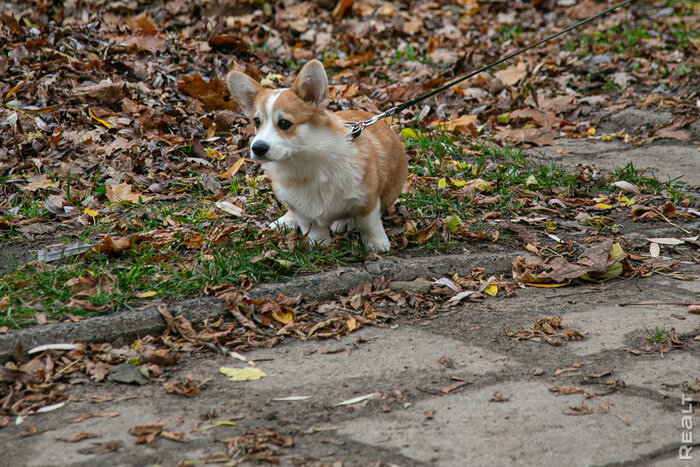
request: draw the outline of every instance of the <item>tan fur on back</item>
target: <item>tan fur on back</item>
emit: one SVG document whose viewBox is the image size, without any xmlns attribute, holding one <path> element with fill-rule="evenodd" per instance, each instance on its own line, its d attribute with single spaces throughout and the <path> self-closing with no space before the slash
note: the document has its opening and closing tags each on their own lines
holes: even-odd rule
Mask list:
<svg viewBox="0 0 700 467">
<path fill-rule="evenodd" d="M 359 215 L 366 215 L 375 206 L 378 195 L 381 201 L 381 208 L 384 212 L 393 205 L 401 191 L 408 174 L 408 169 L 404 146 L 388 125 L 384 121 L 380 121 L 366 129 L 353 141 L 359 150 L 358 157 L 362 158 L 365 165 L 363 184 L 368 195 L 367 204 L 360 210 Z M 354 110 L 348 110 L 334 113 L 344 121 L 362 121 L 370 118 L 374 115 L 367 112 Z"/>
</svg>

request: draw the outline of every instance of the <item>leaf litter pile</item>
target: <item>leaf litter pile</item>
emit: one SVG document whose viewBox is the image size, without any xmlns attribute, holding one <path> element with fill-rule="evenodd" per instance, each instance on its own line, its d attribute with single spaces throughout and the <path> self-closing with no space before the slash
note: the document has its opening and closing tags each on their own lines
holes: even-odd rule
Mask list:
<svg viewBox="0 0 700 467">
<path fill-rule="evenodd" d="M 190 398 L 206 387 L 208 380 L 167 379 L 169 369 L 184 353 L 205 349 L 245 360 L 240 352 L 290 339 L 332 338 L 393 320 L 400 312 L 428 316 L 468 300 L 478 300 L 523 286 L 550 287 L 659 273 L 686 280 L 671 253 L 699 262 L 697 233 L 682 227 L 700 216 L 697 203 L 681 181 L 661 182 L 630 165 L 607 174 L 590 167 L 565 168 L 530 162 L 516 147 L 551 145 L 561 136 L 640 144 L 663 138 L 687 141 L 689 125 L 697 119 L 698 7 L 694 2 L 678 1 L 629 6 L 563 40 L 530 51 L 515 61 L 476 77 L 406 112 L 391 122 L 406 144 L 412 172 L 395 211 L 384 220 L 394 251 L 445 250 L 470 242 L 507 242 L 528 252 L 513 260 L 513 281 L 472 271 L 430 281 L 422 292 L 406 291 L 378 278 L 324 304 L 307 297 L 252 298 L 246 294 L 253 284 L 370 258 L 354 236 L 338 237 L 330 249 L 309 248 L 307 240 L 295 233 L 274 233 L 264 227 L 282 212 L 260 167 L 245 157 L 252 130 L 221 82 L 227 70 L 237 66 L 267 86 L 288 86 L 300 65 L 313 58 L 322 58 L 330 78 L 330 108 L 378 111 L 415 96 L 602 9 L 606 3 L 587 1 L 485 3 L 473 0 L 400 4 L 371 0 L 328 2 L 175 2 L 34 2 L 12 2 L 0 15 L 0 235 L 8 247 L 0 279 L 0 334 L 30 324 L 72 320 L 122 309 L 157 305 L 169 329 L 160 337 L 146 337 L 122 348 L 108 344 L 78 344 L 29 352 L 17 346 L 12 360 L 0 368 L 0 428 L 11 418 L 61 407 L 70 384 L 110 379 L 125 383 L 162 382 L 165 391 Z M 230 316 L 196 326 L 168 311 L 166 299 L 212 294 L 224 301 Z M 662 125 L 602 134 L 598 125 L 602 115 L 630 107 L 667 110 L 674 118 Z M 228 442 L 229 454 L 268 457 L 291 441 L 271 432 L 253 431 Z M 509 336 L 517 340 L 539 337 L 553 345 L 585 335 L 562 328 L 561 318 L 549 316 Z M 631 246 L 624 239 L 626 222 L 655 222 L 677 229 L 678 235 Z M 179 441 L 183 435 L 158 424 L 132 428 L 138 443 L 153 444 L 159 436 Z M 97 443 L 86 451 L 109 452 L 121 446 Z M 247 377 L 221 368 L 231 379 Z"/>
<path fill-rule="evenodd" d="M 0 331 L 28 324 L 80 318 L 168 297 L 193 297 L 220 285 L 255 283 L 364 259 L 366 253 L 354 236 L 338 238 L 330 250 L 309 249 L 305 238 L 271 232 L 264 226 L 282 212 L 260 167 L 245 157 L 252 129 L 226 91 L 221 77 L 236 66 L 268 86 L 288 86 L 299 66 L 313 57 L 323 59 L 331 80 L 331 108 L 377 111 L 416 95 L 602 9 L 605 4 L 591 1 L 492 4 L 469 0 L 399 4 L 366 0 L 332 2 L 156 2 L 75 2 L 63 5 L 38 1 L 31 9 L 21 2 L 11 2 L 0 18 L 0 93 L 0 233 L 7 244 L 0 287 Z M 661 183 L 630 166 L 607 175 L 583 166 L 570 173 L 558 166 L 534 165 L 510 145 L 554 144 L 559 136 L 625 141 L 636 145 L 659 137 L 688 140 L 687 126 L 696 119 L 698 36 L 696 3 L 678 1 L 623 8 L 566 39 L 528 52 L 514 62 L 478 76 L 401 115 L 392 122 L 405 140 L 411 162 L 411 175 L 394 214 L 384 220 L 394 248 L 445 250 L 459 242 L 496 241 L 511 220 L 528 223 L 560 239 L 559 233 L 614 233 L 624 218 L 670 222 L 699 214 L 680 182 Z M 675 115 L 668 124 L 634 133 L 598 134 L 596 115 L 629 107 L 664 109 Z M 517 268 L 537 268 L 529 282 L 544 282 L 543 265 L 528 263 Z M 571 279 L 578 273 L 570 270 L 565 274 L 550 274 L 553 283 Z M 698 245 L 691 233 L 677 237 L 690 239 L 687 245 Z M 559 240 L 556 248 L 574 248 Z"/>
</svg>

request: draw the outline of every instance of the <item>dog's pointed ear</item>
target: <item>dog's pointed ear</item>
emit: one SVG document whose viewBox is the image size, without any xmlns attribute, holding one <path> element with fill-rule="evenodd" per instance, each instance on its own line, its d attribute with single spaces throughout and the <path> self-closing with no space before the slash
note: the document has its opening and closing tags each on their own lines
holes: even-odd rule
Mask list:
<svg viewBox="0 0 700 467">
<path fill-rule="evenodd" d="M 304 66 L 291 87 L 291 90 L 306 102 L 318 108 L 322 108 L 326 103 L 329 97 L 328 90 L 328 82 L 325 70 L 321 62 L 317 60 L 312 60 Z"/>
<path fill-rule="evenodd" d="M 226 81 L 231 95 L 238 101 L 246 115 L 250 116 L 255 113 L 255 99 L 259 92 L 263 90 L 262 86 L 254 80 L 243 73 L 236 71 L 231 71 L 227 76 Z"/>
</svg>

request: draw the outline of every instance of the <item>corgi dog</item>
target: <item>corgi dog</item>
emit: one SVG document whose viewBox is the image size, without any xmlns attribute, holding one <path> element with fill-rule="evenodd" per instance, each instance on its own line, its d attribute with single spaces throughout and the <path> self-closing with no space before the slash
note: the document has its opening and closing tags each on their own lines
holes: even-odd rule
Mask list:
<svg viewBox="0 0 700 467">
<path fill-rule="evenodd" d="M 367 249 L 379 252 L 390 251 L 390 242 L 382 224 L 381 213 L 391 208 L 401 191 L 408 174 L 407 160 L 402 142 L 383 120 L 368 127 L 355 139 L 351 139 L 346 121 L 363 121 L 373 116 L 368 112 L 348 110 L 334 113 L 324 110 L 328 97 L 328 80 L 322 63 L 316 59 L 305 65 L 290 88 L 273 90 L 264 88 L 256 81 L 243 73 L 233 71 L 228 74 L 226 81 L 231 94 L 240 104 L 245 114 L 254 124 L 256 131 L 250 149 L 250 157 L 261 162 L 279 200 L 289 211 L 269 226 L 276 229 L 298 228 L 315 244 L 326 246 L 331 242 L 331 234 L 358 229 Z"/>
</svg>

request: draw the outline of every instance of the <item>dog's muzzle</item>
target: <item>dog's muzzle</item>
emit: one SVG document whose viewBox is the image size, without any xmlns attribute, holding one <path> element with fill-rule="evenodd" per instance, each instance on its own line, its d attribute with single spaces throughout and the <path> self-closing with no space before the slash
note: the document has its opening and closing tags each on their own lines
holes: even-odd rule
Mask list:
<svg viewBox="0 0 700 467">
<path fill-rule="evenodd" d="M 252 145 L 251 150 L 255 157 L 259 159 L 264 159 L 265 153 L 266 155 L 270 147 L 267 143 L 261 141 L 257 141 L 259 142 L 256 142 Z"/>
</svg>

